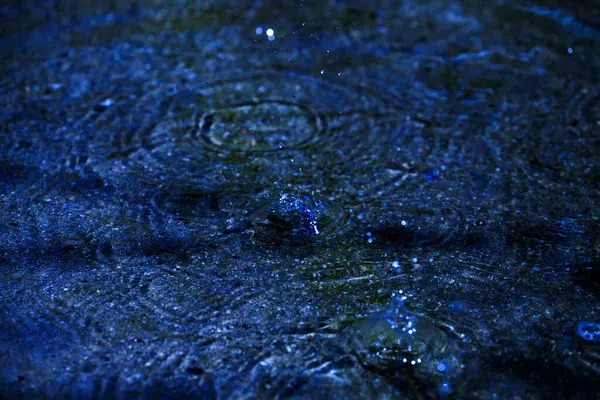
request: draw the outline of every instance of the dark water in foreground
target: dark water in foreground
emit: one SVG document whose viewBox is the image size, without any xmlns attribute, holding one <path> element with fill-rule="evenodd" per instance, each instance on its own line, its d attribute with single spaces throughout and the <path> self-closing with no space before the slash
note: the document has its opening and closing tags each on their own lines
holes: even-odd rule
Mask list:
<svg viewBox="0 0 600 400">
<path fill-rule="evenodd" d="M 320 398 L 597 398 L 600 385 L 600 172 L 600 6 L 591 2 L 573 4 L 555 1 L 257 1 L 6 1 L 0 8 L 0 398 Z"/>
</svg>

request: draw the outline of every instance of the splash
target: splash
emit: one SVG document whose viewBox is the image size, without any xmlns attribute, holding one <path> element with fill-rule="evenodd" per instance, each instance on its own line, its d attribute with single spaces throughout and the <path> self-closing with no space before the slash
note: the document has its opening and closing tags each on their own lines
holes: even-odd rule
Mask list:
<svg viewBox="0 0 600 400">
<path fill-rule="evenodd" d="M 321 201 L 309 196 L 300 196 L 282 192 L 278 196 L 277 200 L 259 212 L 253 225 L 255 234 L 261 241 L 278 243 L 285 242 L 295 243 L 311 241 L 315 241 L 322 233 L 322 228 L 326 223 L 324 217 L 327 211 L 325 204 Z"/>
<path fill-rule="evenodd" d="M 362 365 L 367 369 L 376 370 L 398 382 L 405 382 L 424 388 L 421 390 L 434 390 L 431 396 L 444 396 L 452 393 L 454 384 L 462 373 L 463 367 L 457 342 L 434 324 L 428 317 L 415 314 L 405 306 L 406 295 L 393 298 L 387 308 L 355 323 L 352 327 L 352 347 Z"/>
</svg>

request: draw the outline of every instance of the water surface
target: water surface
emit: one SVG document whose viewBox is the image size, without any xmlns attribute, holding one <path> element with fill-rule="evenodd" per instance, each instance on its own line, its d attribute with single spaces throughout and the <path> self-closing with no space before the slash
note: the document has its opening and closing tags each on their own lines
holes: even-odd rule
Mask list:
<svg viewBox="0 0 600 400">
<path fill-rule="evenodd" d="M 600 369 L 600 222 L 599 218 L 600 96 L 600 7 L 593 2 L 523 1 L 290 1 L 66 1 L 5 1 L 0 14 L 0 397 L 15 398 L 274 398 L 597 398 Z"/>
</svg>

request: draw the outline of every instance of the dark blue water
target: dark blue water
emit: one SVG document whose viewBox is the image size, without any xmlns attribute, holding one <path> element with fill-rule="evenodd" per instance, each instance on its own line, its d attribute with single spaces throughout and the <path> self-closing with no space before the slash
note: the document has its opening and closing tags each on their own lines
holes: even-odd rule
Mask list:
<svg viewBox="0 0 600 400">
<path fill-rule="evenodd" d="M 5 1 L 0 7 L 0 398 L 331 398 L 490 399 L 597 398 L 600 385 L 600 168 L 600 6 L 596 2 L 520 1 L 244 1 L 64 1 Z"/>
</svg>

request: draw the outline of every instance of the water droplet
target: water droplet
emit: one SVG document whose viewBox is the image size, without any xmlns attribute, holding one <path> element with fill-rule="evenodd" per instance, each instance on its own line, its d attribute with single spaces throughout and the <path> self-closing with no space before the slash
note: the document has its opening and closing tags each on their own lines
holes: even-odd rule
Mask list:
<svg viewBox="0 0 600 400">
<path fill-rule="evenodd" d="M 443 382 L 440 389 L 441 394 L 446 395 L 452 393 L 452 387 L 450 383 L 448 382 Z"/>
<path fill-rule="evenodd" d="M 297 244 L 311 242 L 321 239 L 325 230 L 335 229 L 336 217 L 336 208 L 319 199 L 309 196 L 300 196 L 287 193 L 281 193 L 277 201 L 260 210 L 254 218 L 255 235 L 263 242 L 276 243 L 293 243 Z"/>
<path fill-rule="evenodd" d="M 110 98 L 108 98 L 99 104 L 103 107 L 109 107 L 114 104 L 114 100 Z"/>
</svg>

